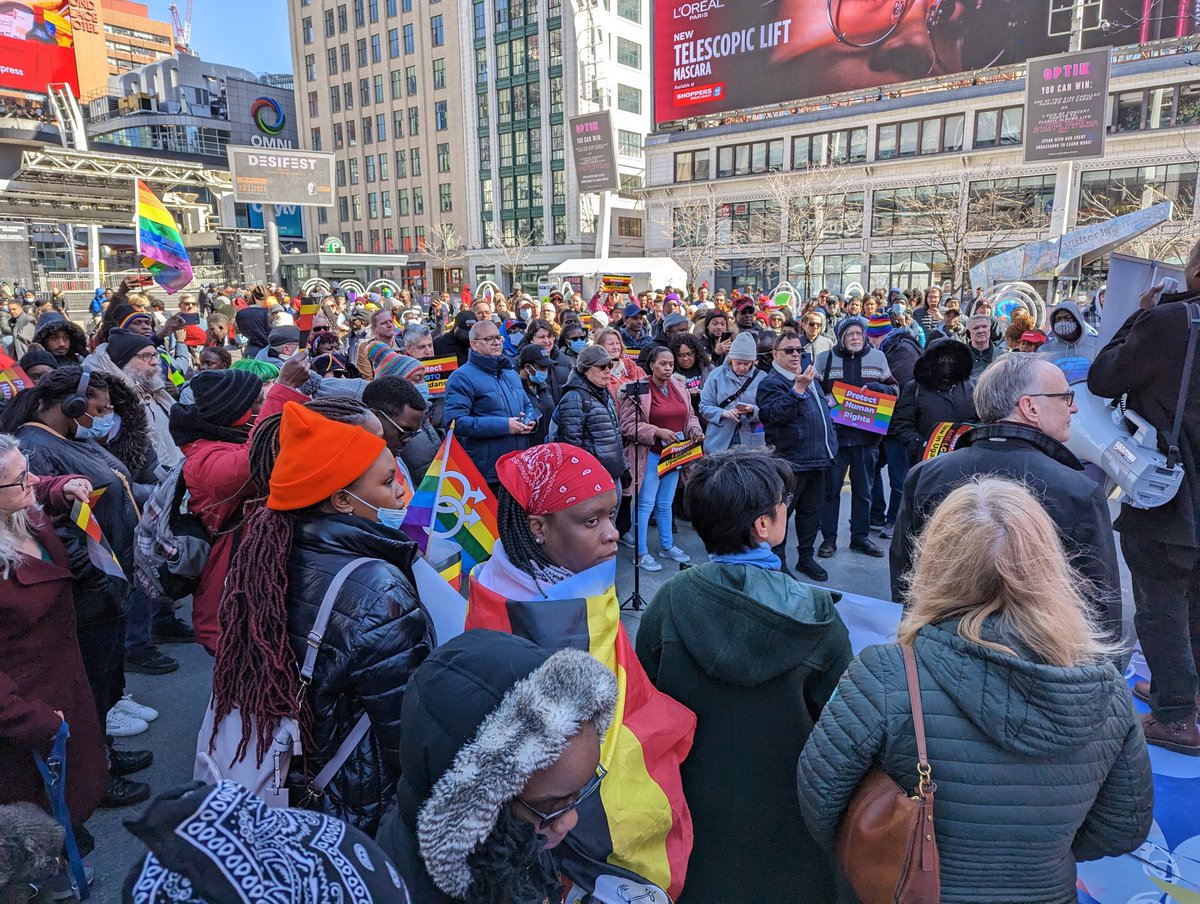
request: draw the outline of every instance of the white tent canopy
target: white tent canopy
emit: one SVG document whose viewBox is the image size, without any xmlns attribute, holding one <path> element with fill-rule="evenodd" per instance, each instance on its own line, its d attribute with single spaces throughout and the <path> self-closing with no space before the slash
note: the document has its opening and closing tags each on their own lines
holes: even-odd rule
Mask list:
<svg viewBox="0 0 1200 904">
<path fill-rule="evenodd" d="M 650 287 L 661 288 L 667 285 L 682 287 L 686 285 L 687 276 L 684 270 L 670 258 L 611 257 L 601 258 L 568 259 L 549 271 L 549 276 L 561 278 L 568 276 L 595 277 L 607 274 L 614 275 L 623 275 L 646 280 Z"/>
</svg>

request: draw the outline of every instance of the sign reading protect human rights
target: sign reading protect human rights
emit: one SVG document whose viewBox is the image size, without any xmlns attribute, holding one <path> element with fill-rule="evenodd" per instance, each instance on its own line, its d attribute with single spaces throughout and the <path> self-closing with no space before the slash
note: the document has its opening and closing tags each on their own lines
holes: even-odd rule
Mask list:
<svg viewBox="0 0 1200 904">
<path fill-rule="evenodd" d="M 241 203 L 333 207 L 334 155 L 329 153 L 271 148 L 241 147 L 229 146 L 227 150 L 235 200 Z"/>
<path fill-rule="evenodd" d="M 832 394 L 836 405 L 831 410 L 831 419 L 834 423 L 879 434 L 887 434 L 896 401 L 896 397 L 839 381 L 835 381 L 832 386 Z"/>
</svg>

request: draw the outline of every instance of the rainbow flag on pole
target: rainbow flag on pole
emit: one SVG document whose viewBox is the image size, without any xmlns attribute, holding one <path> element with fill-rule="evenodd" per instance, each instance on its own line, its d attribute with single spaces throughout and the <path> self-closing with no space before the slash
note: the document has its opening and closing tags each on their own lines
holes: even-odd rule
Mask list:
<svg viewBox="0 0 1200 904">
<path fill-rule="evenodd" d="M 185 288 L 194 279 L 190 261 L 174 219 L 167 209 L 144 182 L 137 180 L 135 205 L 137 230 L 137 250 L 142 258 L 142 264 L 151 274 L 154 280 L 171 295 Z"/>
<path fill-rule="evenodd" d="M 546 599 L 512 600 L 482 585 L 489 565 L 475 571 L 470 578 L 465 630 L 480 628 L 518 634 L 549 650 L 568 648 L 586 650 L 617 676 L 619 692 L 614 720 L 602 742 L 601 762 L 609 772 L 599 791 L 579 808 L 579 823 L 558 850 L 566 877 L 592 895 L 590 900 L 614 904 L 675 900 L 683 887 L 693 842 L 692 817 L 683 793 L 680 766 L 691 749 L 697 718 L 687 707 L 655 689 L 636 655 L 620 618 L 620 608 L 615 586 L 616 560 L 596 566 L 544 589 Z"/>
<path fill-rule="evenodd" d="M 405 532 L 427 553 L 431 536 L 448 540 L 461 548 L 461 572 L 467 574 L 478 563 L 490 557 L 498 536 L 497 517 L 497 502 L 477 468 L 455 438 L 452 427 L 413 497 L 403 527 Z"/>
</svg>

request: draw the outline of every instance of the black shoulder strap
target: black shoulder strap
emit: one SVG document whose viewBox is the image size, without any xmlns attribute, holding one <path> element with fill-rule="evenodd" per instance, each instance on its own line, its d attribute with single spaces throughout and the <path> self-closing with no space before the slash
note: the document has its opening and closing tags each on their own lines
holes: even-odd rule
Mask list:
<svg viewBox="0 0 1200 904">
<path fill-rule="evenodd" d="M 1173 467 L 1180 463 L 1179 437 L 1181 432 L 1185 408 L 1193 375 L 1197 343 L 1200 333 L 1200 305 L 1189 302 L 1187 306 L 1188 324 L 1188 342 L 1177 401 L 1176 413 L 1168 443 L 1167 467 Z"/>
<path fill-rule="evenodd" d="M 717 407 L 723 409 L 732 402 L 738 399 L 747 390 L 758 374 L 757 367 L 752 367 L 746 379 L 738 389 L 724 400 L 718 403 Z"/>
</svg>

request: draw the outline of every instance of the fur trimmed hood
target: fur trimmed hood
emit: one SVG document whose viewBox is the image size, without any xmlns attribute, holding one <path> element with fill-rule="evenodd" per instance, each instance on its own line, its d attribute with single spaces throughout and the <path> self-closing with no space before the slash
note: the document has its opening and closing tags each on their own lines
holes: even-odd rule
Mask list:
<svg viewBox="0 0 1200 904">
<path fill-rule="evenodd" d="M 401 759 L 400 818 L 414 829 L 421 861 L 433 883 L 445 893 L 462 899 L 473 881 L 467 858 L 490 836 L 502 808 L 520 793 L 532 774 L 556 761 L 583 722 L 593 721 L 602 737 L 612 719 L 617 697 L 616 679 L 606 667 L 584 651 L 567 649 L 551 653 L 519 637 L 495 631 L 470 631 L 437 649 L 418 669 L 406 689 L 401 726 Z"/>
</svg>

